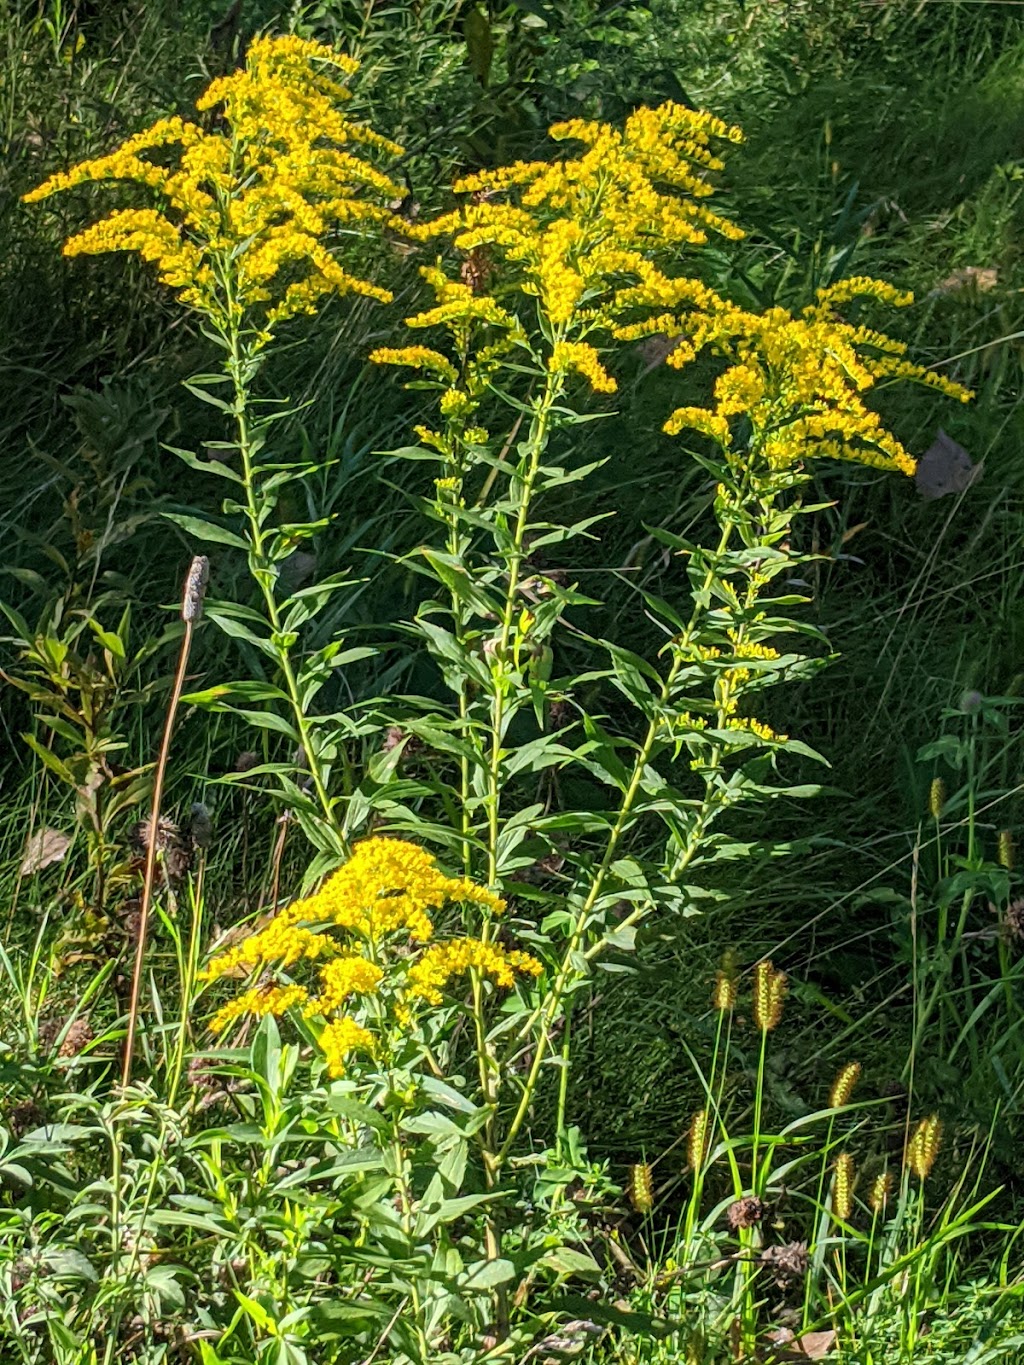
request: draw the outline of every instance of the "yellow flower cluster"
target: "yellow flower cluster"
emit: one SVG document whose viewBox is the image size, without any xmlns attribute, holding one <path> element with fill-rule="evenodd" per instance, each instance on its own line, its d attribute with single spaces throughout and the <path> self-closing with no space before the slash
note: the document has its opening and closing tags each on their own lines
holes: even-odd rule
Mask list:
<svg viewBox="0 0 1024 1365">
<path fill-rule="evenodd" d="M 318 1041 L 329 1076 L 336 1078 L 344 1073 L 344 1063 L 349 1053 L 354 1050 L 373 1051 L 373 1038 L 370 1032 L 349 1017 L 328 1021 L 319 1036 Z"/>
<path fill-rule="evenodd" d="M 306 989 L 300 985 L 258 987 L 241 994 L 221 1007 L 210 1021 L 211 1032 L 220 1033 L 236 1018 L 250 1015 L 261 1018 L 267 1015 L 280 1016 L 295 1005 L 306 1002 L 308 995 Z"/>
<path fill-rule="evenodd" d="M 796 316 L 779 306 L 757 315 L 710 296 L 681 300 L 694 307 L 681 317 L 661 317 L 617 329 L 619 337 L 630 338 L 664 330 L 681 338 L 666 363 L 680 369 L 708 347 L 725 357 L 728 364 L 715 383 L 713 410 L 681 406 L 670 417 L 663 428 L 671 435 L 689 427 L 712 437 L 725 451 L 731 449 L 731 420 L 742 415 L 753 427 L 752 447 L 772 468 L 781 469 L 815 455 L 844 459 L 912 475 L 915 461 L 864 402 L 864 395 L 881 380 L 910 379 L 964 402 L 973 395 L 960 385 L 905 359 L 905 345 L 869 328 L 845 323 L 836 311 L 855 297 L 866 297 L 897 306 L 910 302 L 912 297 L 878 281 L 859 276 L 819 292 L 817 302 Z"/>
<path fill-rule="evenodd" d="M 407 996 L 411 999 L 422 999 L 431 1004 L 441 1004 L 442 990 L 452 976 L 463 974 L 472 969 L 494 980 L 498 986 L 508 989 L 514 985 L 515 971 L 537 977 L 542 970 L 541 964 L 527 953 L 517 950 L 508 950 L 470 937 L 430 946 L 408 972 Z"/>
<path fill-rule="evenodd" d="M 538 296 L 545 316 L 555 325 L 566 325 L 581 308 L 600 309 L 609 302 L 608 293 L 622 282 L 646 281 L 651 272 L 650 249 L 706 243 L 709 233 L 737 239 L 743 233 L 702 203 L 713 191 L 707 175 L 723 166 L 710 150 L 713 138 L 739 141 L 742 134 L 712 116 L 669 101 L 656 108 L 641 108 L 629 116 L 621 132 L 606 124 L 575 119 L 550 127 L 554 140 L 582 142 L 584 150 L 577 158 L 524 162 L 462 178 L 454 188 L 471 196 L 470 203 L 417 229 L 423 239 L 451 236 L 457 249 L 468 253 L 484 248 L 502 258 L 512 270 L 523 292 Z"/>
<path fill-rule="evenodd" d="M 457 380 L 458 374 L 451 362 L 439 352 L 424 346 L 409 346 L 397 348 L 379 348 L 373 351 L 370 358 L 374 363 L 398 365 L 429 371 L 452 383 Z"/>
<path fill-rule="evenodd" d="M 445 386 L 440 401 L 441 413 L 467 444 L 484 444 L 489 437 L 484 429 L 469 424 L 503 358 L 515 345 L 524 343 L 525 335 L 518 319 L 489 296 L 476 294 L 470 284 L 449 279 L 439 267 L 430 266 L 419 269 L 436 296 L 436 306 L 404 319 L 411 329 L 442 327 L 450 333 L 457 365 L 433 348 L 422 346 L 376 348 L 369 357 L 373 363 L 405 366 L 432 375 Z M 415 429 L 423 442 L 450 456 L 452 447 L 447 436 L 420 425 Z M 487 333 L 487 343 L 473 350 L 471 343 L 477 328 Z"/>
<path fill-rule="evenodd" d="M 497 365 L 515 345 L 533 349 L 509 297 L 536 299 L 551 349 L 545 364 L 553 375 L 580 373 L 599 392 L 613 393 L 617 385 L 586 338 L 640 303 L 645 291 L 663 300 L 699 302 L 711 293 L 694 281 L 671 281 L 657 268 L 653 258 L 706 242 L 711 232 L 732 239 L 743 234 L 704 203 L 713 190 L 708 175 L 722 167 L 710 149 L 714 139 L 741 140 L 739 131 L 706 114 L 669 102 L 654 109 L 642 108 L 630 115 L 621 131 L 607 124 L 576 120 L 552 126 L 552 138 L 584 144 L 580 156 L 520 163 L 462 178 L 454 189 L 470 197 L 467 203 L 433 221 L 405 229 L 422 240 L 449 238 L 464 257 L 462 277 L 456 281 L 434 266 L 422 270 L 435 292 L 437 305 L 405 320 L 411 328 L 442 327 L 450 332 L 460 387 L 443 395 L 442 412 L 456 436 L 478 406 Z M 380 363 L 401 363 L 441 375 L 435 355 L 416 348 L 376 350 L 370 358 Z M 450 456 L 451 438 L 420 428 L 421 440 Z M 496 295 L 484 291 L 494 274 Z"/>
<path fill-rule="evenodd" d="M 395 221 L 385 204 L 403 191 L 353 147 L 396 155 L 402 150 L 394 143 L 345 117 L 338 105 L 349 95 L 342 81 L 359 68 L 357 62 L 323 44 L 288 36 L 254 39 L 244 68 L 213 81 L 196 105 L 201 112 L 221 106 L 228 131 L 209 132 L 180 118 L 162 119 L 109 154 L 57 174 L 24 197 L 29 203 L 89 181 L 132 181 L 157 194 L 163 209 L 119 210 L 69 239 L 64 249 L 68 256 L 132 250 L 155 264 L 161 279 L 221 327 L 253 320 L 264 342 L 277 324 L 296 313 L 313 312 L 324 294 L 353 292 L 387 302 L 390 292 L 343 269 L 323 243 L 328 233 L 356 225 L 382 227 Z M 171 167 L 146 156 L 177 146 L 178 164 Z"/>
<path fill-rule="evenodd" d="M 398 1024 L 409 1026 L 412 1002 L 441 1003 L 441 989 L 452 976 L 473 969 L 505 989 L 513 986 L 516 972 L 538 975 L 542 965 L 528 954 L 465 937 L 431 945 L 416 955 L 403 945 L 388 974 L 385 969 L 389 940 L 396 934 L 422 945 L 434 936 L 432 913 L 450 904 L 476 905 L 489 916 L 505 909 L 500 897 L 465 878 L 447 877 L 427 851 L 401 840 L 373 836 L 357 844 L 348 862 L 329 877 L 315 894 L 286 907 L 261 929 L 212 960 L 201 975 L 207 983 L 272 966 L 283 970 L 300 962 L 327 959 L 317 967 L 315 988 L 296 983 L 261 985 L 241 993 L 216 1012 L 210 1025 L 218 1033 L 240 1016 L 280 1015 L 300 1006 L 305 1017 L 326 1020 L 319 1041 L 331 1075 L 340 1075 L 348 1051 L 373 1048 L 372 1034 L 351 1016 L 340 1013 L 354 997 L 376 997 L 386 984 Z M 359 949 L 353 952 L 352 939 L 359 940 Z"/>
<path fill-rule="evenodd" d="M 359 955 L 333 958 L 319 972 L 319 995 L 309 999 L 304 1011 L 306 1016 L 319 1015 L 326 1017 L 343 1006 L 353 994 L 369 995 L 375 993 L 383 976 L 383 971 L 378 965 Z"/>
<path fill-rule="evenodd" d="M 741 717 L 729 715 L 725 721 L 725 727 L 750 735 L 766 743 L 784 743 L 789 739 L 787 735 L 776 732 L 767 724 L 750 717 Z"/>
<path fill-rule="evenodd" d="M 553 373 L 563 373 L 574 371 L 586 378 L 595 392 L 614 393 L 618 387 L 616 380 L 606 371 L 595 348 L 587 342 L 557 341 L 548 360 L 548 368 Z"/>
<path fill-rule="evenodd" d="M 733 651 L 736 657 L 766 661 L 778 660 L 780 656 L 777 650 L 772 647 L 749 641 L 735 639 L 735 632 L 729 632 L 733 645 Z"/>
<path fill-rule="evenodd" d="M 288 967 L 300 960 L 339 956 L 340 942 L 325 930 L 336 928 L 352 932 L 373 944 L 392 932 L 403 931 L 414 940 L 425 943 L 433 935 L 433 923 L 428 912 L 450 903 L 474 904 L 493 914 L 504 910 L 502 898 L 464 878 L 449 878 L 438 867 L 434 858 L 421 847 L 396 839 L 373 837 L 356 844 L 350 860 L 328 878 L 314 895 L 297 901 L 277 914 L 268 925 L 212 960 L 203 975 L 208 982 L 273 963 Z"/>
</svg>

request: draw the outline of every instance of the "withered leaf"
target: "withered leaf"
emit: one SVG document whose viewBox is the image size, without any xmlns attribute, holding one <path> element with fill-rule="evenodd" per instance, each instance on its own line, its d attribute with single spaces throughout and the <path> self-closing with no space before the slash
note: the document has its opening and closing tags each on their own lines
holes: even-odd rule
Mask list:
<svg viewBox="0 0 1024 1365">
<path fill-rule="evenodd" d="M 770 1358 L 775 1365 L 796 1365 L 800 1362 L 825 1359 L 836 1345 L 836 1331 L 830 1330 L 803 1333 L 799 1338 L 789 1329 L 783 1327 L 770 1331 L 766 1335 L 769 1342 L 778 1349 L 771 1352 Z"/>
<path fill-rule="evenodd" d="M 827 1356 L 835 1344 L 837 1334 L 833 1329 L 824 1331 L 804 1333 L 799 1339 L 797 1345 L 808 1359 L 820 1360 Z"/>
<path fill-rule="evenodd" d="M 676 349 L 680 343 L 679 337 L 671 338 L 663 333 L 657 333 L 640 342 L 637 349 L 644 366 L 641 377 L 645 376 L 653 370 L 665 362 Z"/>
<path fill-rule="evenodd" d="M 932 295 L 943 295 L 962 292 L 972 289 L 978 292 L 986 292 L 994 288 L 998 282 L 998 269 L 990 267 L 969 266 L 955 271 L 938 283 L 932 291 Z"/>
<path fill-rule="evenodd" d="M 915 483 L 919 493 L 926 500 L 932 500 L 951 494 L 961 493 L 981 475 L 982 465 L 974 465 L 967 451 L 940 428 L 934 442 L 919 460 L 915 473 Z"/>
<path fill-rule="evenodd" d="M 20 876 L 30 876 L 51 865 L 62 861 L 71 843 L 70 837 L 58 830 L 45 826 L 31 835 L 27 840 L 20 870 Z"/>
</svg>

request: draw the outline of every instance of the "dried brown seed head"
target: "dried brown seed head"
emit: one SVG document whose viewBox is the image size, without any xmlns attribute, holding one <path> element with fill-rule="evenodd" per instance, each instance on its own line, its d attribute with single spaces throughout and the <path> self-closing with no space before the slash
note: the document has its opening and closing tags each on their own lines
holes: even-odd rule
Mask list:
<svg viewBox="0 0 1024 1365">
<path fill-rule="evenodd" d="M 767 1207 L 761 1199 L 755 1196 L 747 1196 L 734 1201 L 727 1209 L 727 1220 L 732 1230 L 748 1229 L 762 1222 L 767 1212 Z"/>
</svg>

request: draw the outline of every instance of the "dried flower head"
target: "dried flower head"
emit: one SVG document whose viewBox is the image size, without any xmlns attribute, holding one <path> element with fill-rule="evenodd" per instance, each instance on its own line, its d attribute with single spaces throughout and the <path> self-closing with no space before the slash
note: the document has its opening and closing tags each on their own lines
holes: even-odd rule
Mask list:
<svg viewBox="0 0 1024 1365">
<path fill-rule="evenodd" d="M 806 1273 L 808 1265 L 807 1244 L 803 1242 L 793 1242 L 788 1244 L 767 1247 L 762 1250 L 759 1259 L 760 1263 L 771 1272 L 775 1281 L 782 1289 L 803 1278 Z"/>
<path fill-rule="evenodd" d="M 46 1120 L 45 1112 L 36 1100 L 29 1098 L 24 1098 L 11 1105 L 5 1112 L 6 1122 L 14 1139 L 20 1139 L 27 1133 L 42 1126 Z"/>
<path fill-rule="evenodd" d="M 862 1070 L 861 1063 L 852 1060 L 842 1066 L 836 1076 L 829 1095 L 828 1108 L 837 1109 L 845 1107 L 849 1102 Z"/>
<path fill-rule="evenodd" d="M 213 818 L 210 810 L 203 802 L 195 802 L 191 804 L 187 825 L 187 832 L 188 838 L 194 848 L 205 849 L 209 847 L 213 839 Z"/>
<path fill-rule="evenodd" d="M 155 839 L 157 853 L 164 853 L 174 846 L 182 843 L 181 830 L 177 824 L 167 816 L 160 816 L 156 824 Z M 153 837 L 151 819 L 147 817 L 133 825 L 129 838 L 141 854 L 146 852 Z"/>
<path fill-rule="evenodd" d="M 650 1165 L 646 1163 L 637 1163 L 630 1168 L 628 1188 L 630 1200 L 633 1206 L 640 1214 L 647 1215 L 653 1210 L 654 1199 L 652 1173 Z"/>
<path fill-rule="evenodd" d="M 884 1171 L 875 1177 L 871 1185 L 868 1197 L 868 1202 L 871 1208 L 876 1215 L 882 1214 L 892 1193 L 893 1185 L 893 1178 L 890 1172 Z"/>
<path fill-rule="evenodd" d="M 942 1123 L 936 1114 L 932 1114 L 919 1122 L 907 1145 L 906 1152 L 906 1165 L 922 1182 L 926 1179 L 933 1168 L 941 1144 Z"/>
<path fill-rule="evenodd" d="M 851 1216 L 853 1208 L 853 1195 L 855 1171 L 853 1157 L 848 1153 L 844 1152 L 837 1157 L 834 1168 L 832 1196 L 832 1207 L 834 1215 L 839 1221 L 846 1222 Z"/>
<path fill-rule="evenodd" d="M 767 1207 L 761 1199 L 755 1196 L 745 1196 L 735 1201 L 728 1207 L 726 1216 L 730 1227 L 733 1231 L 750 1228 L 761 1223 L 767 1212 Z"/>
<path fill-rule="evenodd" d="M 155 837 L 156 849 L 161 859 L 167 877 L 173 882 L 179 881 L 190 869 L 192 862 L 192 847 L 179 826 L 167 816 L 160 816 L 157 821 Z M 131 840 L 141 855 L 147 853 L 152 836 L 151 816 L 136 823 L 130 834 Z"/>
<path fill-rule="evenodd" d="M 193 557 L 186 579 L 183 594 L 181 612 L 182 620 L 193 625 L 201 619 L 204 599 L 209 578 L 209 558 L 203 554 Z"/>
<path fill-rule="evenodd" d="M 763 1032 L 769 1032 L 775 1029 L 780 1021 L 787 988 L 787 978 L 785 974 L 775 969 L 771 961 L 761 961 L 755 966 L 754 975 L 753 1016 L 756 1026 Z"/>
<path fill-rule="evenodd" d="M 1024 942 L 1024 899 L 1019 898 L 1011 902 L 1007 907 L 1004 917 L 1004 929 L 1006 936 L 1018 943 Z"/>
<path fill-rule="evenodd" d="M 937 777 L 932 780 L 929 790 L 929 812 L 934 820 L 940 820 L 944 810 L 947 795 L 945 783 L 941 777 Z"/>
<path fill-rule="evenodd" d="M 69 1058 L 76 1057 L 87 1048 L 95 1036 L 87 1014 L 80 1014 L 76 1020 L 72 1020 L 57 1051 L 57 1057 Z M 64 1027 L 63 1022 L 52 1025 L 53 1035 L 49 1041 L 48 1047 L 53 1046 Z M 42 1041 L 42 1029 L 40 1029 L 40 1041 Z"/>
</svg>

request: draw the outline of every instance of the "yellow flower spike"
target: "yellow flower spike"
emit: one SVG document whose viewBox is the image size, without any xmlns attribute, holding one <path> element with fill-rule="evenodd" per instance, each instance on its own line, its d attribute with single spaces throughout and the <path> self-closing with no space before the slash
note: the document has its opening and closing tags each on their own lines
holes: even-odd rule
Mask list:
<svg viewBox="0 0 1024 1365">
<path fill-rule="evenodd" d="M 359 154 L 361 148 L 396 156 L 399 146 L 345 117 L 338 105 L 349 97 L 343 82 L 358 69 L 358 62 L 320 43 L 287 36 L 256 38 L 250 46 L 244 68 L 212 82 L 196 104 L 201 112 L 220 105 L 228 131 L 212 134 L 181 118 L 164 119 L 126 140 L 116 151 L 52 176 L 23 198 L 30 203 L 89 182 L 126 181 L 137 183 L 161 198 L 161 209 L 120 210 L 72 237 L 64 249 L 69 256 L 127 250 L 155 264 L 161 280 L 221 329 L 245 319 L 264 346 L 278 324 L 298 314 L 315 312 L 324 295 L 354 293 L 388 302 L 390 292 L 341 268 L 323 242 L 337 228 L 366 224 L 379 228 L 394 221 L 386 202 L 402 195 L 401 188 Z M 166 166 L 146 159 L 149 153 L 177 146 L 177 166 Z"/>
<path fill-rule="evenodd" d="M 853 1091 L 861 1074 L 862 1068 L 860 1063 L 856 1061 L 851 1061 L 842 1066 L 836 1076 L 829 1094 L 828 1107 L 832 1109 L 840 1109 L 849 1104 Z"/>
<path fill-rule="evenodd" d="M 868 1202 L 873 1212 L 877 1215 L 883 1214 L 893 1189 L 893 1178 L 890 1172 L 886 1171 L 877 1175 L 872 1183 L 868 1198 Z"/>
<path fill-rule="evenodd" d="M 737 990 L 735 979 L 729 976 L 723 971 L 719 969 L 716 973 L 713 995 L 713 1007 L 718 1011 L 723 1013 L 732 1012 L 736 1004 Z"/>
<path fill-rule="evenodd" d="M 853 1157 L 848 1153 L 841 1153 L 835 1161 L 832 1196 L 832 1207 L 835 1218 L 842 1222 L 849 1222 L 853 1209 L 853 1195 L 855 1171 Z"/>
<path fill-rule="evenodd" d="M 646 1163 L 636 1163 L 630 1169 L 628 1190 L 630 1200 L 634 1208 L 643 1215 L 649 1214 L 653 1210 L 654 1202 L 654 1197 L 652 1173 L 650 1165 Z"/>
<path fill-rule="evenodd" d="M 787 988 L 787 978 L 785 974 L 776 970 L 770 961 L 762 961 L 756 964 L 754 976 L 753 1013 L 754 1024 L 765 1034 L 775 1029 L 780 1021 Z"/>
<path fill-rule="evenodd" d="M 691 1170 L 697 1171 L 702 1168 L 708 1156 L 711 1133 L 709 1112 L 705 1107 L 693 1114 L 687 1136 L 687 1164 Z"/>
<path fill-rule="evenodd" d="M 1012 831 L 1004 829 L 999 832 L 997 843 L 997 859 L 1000 866 L 1009 871 L 1013 871 L 1016 860 L 1016 852 L 1014 836 Z"/>
<path fill-rule="evenodd" d="M 905 1161 L 907 1166 L 922 1182 L 928 1177 L 936 1160 L 941 1143 L 942 1133 L 942 1123 L 935 1113 L 921 1120 L 907 1144 Z"/>
</svg>

